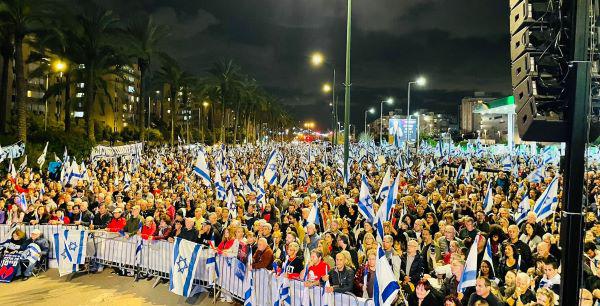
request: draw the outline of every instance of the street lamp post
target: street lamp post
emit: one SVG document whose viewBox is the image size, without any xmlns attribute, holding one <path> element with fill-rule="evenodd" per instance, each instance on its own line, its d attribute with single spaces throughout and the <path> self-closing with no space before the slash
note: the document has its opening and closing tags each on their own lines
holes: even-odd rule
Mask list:
<svg viewBox="0 0 600 306">
<path fill-rule="evenodd" d="M 410 101 L 411 89 L 411 85 L 414 84 L 421 86 L 423 86 L 426 84 L 426 80 L 424 77 L 420 77 L 415 81 L 411 81 L 408 83 L 407 100 L 407 104 L 406 129 L 405 140 L 406 144 L 406 148 L 408 151 L 409 130 L 410 110 Z"/>
<path fill-rule="evenodd" d="M 52 64 L 51 65 L 50 70 L 46 76 L 46 81 L 45 86 L 46 94 L 47 94 L 49 87 L 49 77 L 52 70 L 56 72 L 60 73 L 61 77 L 66 68 L 66 64 L 60 60 L 58 60 Z M 44 131 L 48 130 L 47 129 L 48 115 L 47 117 L 48 107 L 48 99 L 47 97 L 43 100 L 45 100 L 45 104 L 44 123 Z M 67 86 L 69 86 L 68 83 Z"/>
<path fill-rule="evenodd" d="M 345 85 L 345 92 L 344 115 L 344 169 L 348 169 L 349 149 L 349 129 L 348 129 L 350 118 L 350 88 L 351 84 L 350 71 L 351 40 L 351 27 L 352 5 L 352 0 L 347 0 L 347 27 L 346 50 L 346 62 Z"/>
<path fill-rule="evenodd" d="M 379 135 L 380 141 L 380 148 L 382 145 L 383 125 L 383 105 L 384 103 L 393 104 L 393 98 L 389 98 L 380 102 L 380 131 Z"/>
<path fill-rule="evenodd" d="M 320 52 L 315 52 L 311 57 L 311 62 L 313 66 L 318 67 L 322 65 L 328 65 L 332 69 L 333 73 L 333 78 L 331 86 L 326 87 L 325 85 L 322 90 L 326 93 L 331 91 L 332 95 L 332 101 L 331 103 L 333 107 L 332 116 L 332 128 L 334 128 L 337 121 L 337 104 L 335 98 L 336 74 L 335 65 L 330 62 L 325 60 L 324 56 Z M 333 141 L 335 145 L 337 142 L 337 133 L 334 133 Z"/>
<path fill-rule="evenodd" d="M 375 112 L 374 108 L 369 108 L 371 109 L 365 110 L 365 114 L 364 118 L 365 116 L 364 125 L 364 133 L 367 134 L 367 119 L 368 113 L 373 113 Z"/>
</svg>

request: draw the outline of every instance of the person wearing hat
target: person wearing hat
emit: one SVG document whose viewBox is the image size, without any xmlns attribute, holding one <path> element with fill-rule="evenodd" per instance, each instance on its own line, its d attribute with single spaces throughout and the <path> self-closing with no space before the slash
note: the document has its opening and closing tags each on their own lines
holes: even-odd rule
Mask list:
<svg viewBox="0 0 600 306">
<path fill-rule="evenodd" d="M 113 212 L 113 216 L 106 228 L 107 231 L 112 232 L 119 232 L 123 230 L 126 224 L 126 219 L 122 216 L 122 212 L 123 212 L 121 208 L 116 208 Z"/>
<path fill-rule="evenodd" d="M 32 261 L 37 256 L 27 255 L 25 254 L 30 254 L 29 246 L 32 242 L 38 245 L 41 251 L 39 254 L 41 259 L 47 257 L 49 250 L 49 243 L 47 239 L 43 237 L 41 230 L 36 228 L 31 231 L 30 236 L 31 238 L 30 243 L 22 244 L 26 247 L 24 252 L 22 253 L 21 262 L 26 267 L 24 272 L 22 270 L 22 266 L 20 265 L 17 266 L 17 271 L 15 275 L 16 277 L 23 275 L 23 281 L 27 280 L 32 274 L 32 272 L 38 260 Z"/>
</svg>

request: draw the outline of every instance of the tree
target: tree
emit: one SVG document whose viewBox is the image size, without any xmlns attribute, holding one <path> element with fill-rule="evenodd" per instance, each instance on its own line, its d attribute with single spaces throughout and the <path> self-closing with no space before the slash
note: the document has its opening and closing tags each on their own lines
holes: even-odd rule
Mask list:
<svg viewBox="0 0 600 306">
<path fill-rule="evenodd" d="M 9 23 L 3 22 L 0 25 L 0 55 L 2 58 L 2 65 L 0 74 L 2 78 L 0 81 L 0 133 L 8 133 L 8 125 L 10 110 L 10 100 L 8 88 L 8 76 L 10 72 L 10 63 L 14 52 L 13 37 L 12 30 Z"/>
<path fill-rule="evenodd" d="M 87 135 L 90 141 L 95 142 L 95 134 L 94 130 L 95 120 L 93 115 L 96 99 L 99 89 L 103 89 L 106 97 L 110 100 L 107 81 L 104 77 L 108 75 L 122 76 L 127 73 L 125 67 L 128 62 L 124 55 L 117 50 L 114 39 L 117 28 L 118 19 L 111 11 L 107 11 L 90 2 L 85 6 L 82 14 L 75 16 L 78 26 L 69 30 L 69 48 L 67 52 L 72 59 L 72 62 L 80 64 L 81 68 L 76 70 L 78 77 L 85 85 L 84 97 L 85 103 L 85 109 L 84 116 Z"/>
<path fill-rule="evenodd" d="M 157 73 L 157 78 L 164 83 L 169 85 L 169 94 L 165 94 L 170 102 L 171 136 L 171 145 L 174 145 L 174 137 L 175 123 L 174 116 L 179 113 L 180 102 L 179 93 L 182 89 L 183 85 L 191 83 L 192 76 L 186 72 L 182 70 L 177 61 L 171 57 L 165 54 L 161 54 L 161 60 L 162 64 L 160 69 Z"/>
<path fill-rule="evenodd" d="M 127 26 L 125 30 L 125 37 L 124 42 L 126 47 L 125 51 L 137 58 L 137 62 L 140 72 L 140 102 L 138 108 L 138 114 L 139 118 L 138 123 L 141 130 L 145 128 L 144 120 L 145 118 L 145 102 L 148 97 L 148 74 L 152 59 L 159 54 L 159 44 L 168 34 L 168 30 L 166 26 L 162 25 L 157 25 L 151 16 L 145 15 L 132 20 Z"/>
<path fill-rule="evenodd" d="M 26 87 L 26 82 L 24 72 L 24 61 L 23 48 L 24 42 L 27 36 L 33 34 L 40 27 L 46 8 L 47 2 L 43 0 L 2 0 L 0 3 L 0 18 L 4 23 L 4 25 L 10 28 L 14 44 L 14 60 L 16 85 L 15 87 L 16 91 L 17 121 L 17 132 L 19 140 L 26 141 L 27 137 Z"/>
<path fill-rule="evenodd" d="M 209 71 L 210 76 L 209 81 L 214 88 L 213 92 L 217 93 L 219 102 L 221 103 L 221 133 L 220 138 L 221 142 L 225 142 L 225 130 L 226 126 L 225 122 L 226 116 L 226 112 L 225 112 L 227 105 L 235 96 L 243 86 L 240 70 L 239 66 L 235 65 L 232 60 L 222 61 L 215 63 Z"/>
</svg>

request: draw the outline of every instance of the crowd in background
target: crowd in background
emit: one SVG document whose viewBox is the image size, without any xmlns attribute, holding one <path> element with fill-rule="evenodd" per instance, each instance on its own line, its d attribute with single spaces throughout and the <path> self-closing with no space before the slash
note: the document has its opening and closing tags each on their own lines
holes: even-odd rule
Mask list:
<svg viewBox="0 0 600 306">
<path fill-rule="evenodd" d="M 544 165 L 543 177 L 536 182 L 528 181 L 529 176 L 540 167 L 539 157 L 522 154 L 512 156 L 510 170 L 503 168 L 498 158 L 485 154 L 441 154 L 421 149 L 408 154 L 401 150 L 382 151 L 367 145 L 354 147 L 347 179 L 338 163 L 341 153 L 322 144 L 271 144 L 229 147 L 219 146 L 196 148 L 146 148 L 142 158 L 86 161 L 85 174 L 79 179 L 69 177 L 68 166 L 54 173 L 27 168 L 15 174 L 9 171 L 0 182 L 0 224 L 50 224 L 81 225 L 90 229 L 118 232 L 127 237 L 139 235 L 144 239 L 172 241 L 178 237 L 217 249 L 220 254 L 242 257 L 253 252 L 252 269 L 267 269 L 293 279 L 304 280 L 306 286 L 322 286 L 329 281 L 326 291 L 349 293 L 373 299 L 378 244 L 382 246 L 389 264 L 402 290 L 397 302 L 412 305 L 557 305 L 560 287 L 561 253 L 559 238 L 562 181 L 557 163 Z M 583 301 L 600 298 L 599 246 L 600 242 L 600 201 L 600 171 L 589 170 L 585 176 L 587 197 L 585 228 Z M 378 237 L 376 225 L 362 214 L 358 206 L 362 177 L 370 184 L 373 209 L 376 213 L 382 201 L 378 193 L 387 170 L 393 180 L 399 174 L 398 194 L 388 220 L 383 223 L 384 236 Z M 550 217 L 538 221 L 535 213 L 531 210 L 523 220 L 516 220 L 520 203 L 526 195 L 532 208 L 556 175 L 559 179 L 558 206 Z M 475 286 L 458 290 L 469 250 L 477 242 L 477 277 Z M 17 229 L 10 240 L 2 243 L 10 251 L 23 250 L 29 243 L 39 241 L 47 253 L 49 243 L 37 232 L 28 237 Z M 274 149 L 280 157 L 277 180 L 270 185 L 261 175 L 269 155 Z M 207 186 L 193 170 L 199 150 L 204 152 L 213 183 Z M 490 212 L 483 207 L 489 185 L 493 190 L 493 205 Z M 311 214 L 314 203 L 318 203 L 318 218 Z M 472 173 L 461 173 L 468 163 L 472 166 Z M 215 187 L 216 175 L 224 190 Z M 486 249 L 491 249 L 491 257 L 484 256 Z M 24 271 L 24 277 L 30 276 L 32 271 Z"/>
</svg>

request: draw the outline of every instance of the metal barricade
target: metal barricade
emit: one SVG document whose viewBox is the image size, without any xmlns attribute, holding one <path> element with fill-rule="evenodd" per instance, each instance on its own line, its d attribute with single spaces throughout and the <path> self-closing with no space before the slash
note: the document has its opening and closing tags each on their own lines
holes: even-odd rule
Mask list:
<svg viewBox="0 0 600 306">
<path fill-rule="evenodd" d="M 173 244 L 165 241 L 142 240 L 140 236 L 126 238 L 116 233 L 101 231 L 91 231 L 88 241 L 86 261 L 104 266 L 133 271 L 139 276 L 152 276 L 157 277 L 156 285 L 162 279 L 168 279 L 170 275 L 171 265 L 173 261 Z M 194 284 L 229 294 L 234 300 L 243 301 L 244 293 L 244 276 L 239 274 L 245 272 L 239 265 L 239 260 L 235 257 L 216 255 L 216 264 L 218 272 L 218 278 L 207 264 L 209 259 L 215 256 L 214 250 L 203 247 L 198 254 L 199 262 L 195 277 Z M 272 305 L 276 301 L 281 299 L 279 288 L 280 281 L 274 273 L 265 269 L 251 271 L 254 280 L 253 291 L 254 302 L 258 305 Z M 48 225 L 28 225 L 21 224 L 13 226 L 0 225 L 0 242 L 9 239 L 15 228 L 21 228 L 29 236 L 33 229 L 40 229 L 50 244 L 49 258 L 54 259 L 54 234 L 60 233 L 65 229 L 84 229 L 80 226 Z M 323 287 L 306 288 L 303 282 L 296 280 L 289 280 L 289 293 L 292 306 L 301 306 L 304 295 L 307 294 L 311 304 L 315 306 L 323 305 L 322 297 Z M 374 305 L 372 300 L 360 298 L 350 294 L 334 293 L 334 305 L 355 306 L 369 306 Z"/>
</svg>

